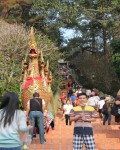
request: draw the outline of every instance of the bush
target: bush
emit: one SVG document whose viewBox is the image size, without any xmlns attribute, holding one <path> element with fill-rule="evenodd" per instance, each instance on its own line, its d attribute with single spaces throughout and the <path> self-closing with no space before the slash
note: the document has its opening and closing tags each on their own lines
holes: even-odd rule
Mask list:
<svg viewBox="0 0 120 150">
<path fill-rule="evenodd" d="M 28 30 L 26 30 L 24 26 L 16 24 L 9 24 L 2 20 L 0 20 L 0 84 L 0 94 L 2 95 L 7 91 L 13 91 L 19 94 L 19 98 L 20 96 L 20 84 L 19 80 L 21 75 L 22 62 L 25 57 L 26 53 L 28 53 L 28 48 L 29 34 Z M 58 48 L 56 47 L 54 43 L 49 40 L 48 37 L 39 33 L 38 32 L 36 36 L 35 36 L 38 46 L 39 50 L 43 50 L 44 56 L 45 56 L 45 60 L 49 59 L 50 61 L 50 68 L 52 72 L 54 72 L 55 66 L 60 56 Z M 54 82 L 53 80 L 53 84 L 58 84 L 60 83 L 56 81 Z M 53 77 L 54 79 L 54 75 L 53 73 Z"/>
</svg>

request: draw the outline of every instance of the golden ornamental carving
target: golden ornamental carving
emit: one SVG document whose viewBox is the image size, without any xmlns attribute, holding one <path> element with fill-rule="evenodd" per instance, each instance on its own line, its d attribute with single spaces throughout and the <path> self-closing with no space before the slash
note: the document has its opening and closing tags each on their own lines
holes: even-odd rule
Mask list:
<svg viewBox="0 0 120 150">
<path fill-rule="evenodd" d="M 37 44 L 35 40 L 34 34 L 34 30 L 32 26 L 31 28 L 30 35 L 29 45 L 29 49 L 33 49 L 37 50 Z"/>
<path fill-rule="evenodd" d="M 41 98 L 45 100 L 47 110 L 48 106 L 51 102 L 53 96 L 52 95 L 51 87 L 52 77 L 51 72 L 48 79 L 49 67 L 49 63 L 47 60 L 46 67 L 44 67 L 44 60 L 42 52 L 38 52 L 37 45 L 36 41 L 35 40 L 33 26 L 31 29 L 30 36 L 29 47 L 29 51 L 25 58 L 23 62 L 22 69 L 22 73 L 20 81 L 21 83 L 21 87 L 23 106 L 26 111 L 27 107 L 27 104 L 29 99 L 33 98 L 33 94 L 34 92 L 38 92 L 39 93 Z M 37 56 L 41 55 L 40 56 L 40 57 Z M 53 109 L 53 106 L 52 107 Z"/>
</svg>

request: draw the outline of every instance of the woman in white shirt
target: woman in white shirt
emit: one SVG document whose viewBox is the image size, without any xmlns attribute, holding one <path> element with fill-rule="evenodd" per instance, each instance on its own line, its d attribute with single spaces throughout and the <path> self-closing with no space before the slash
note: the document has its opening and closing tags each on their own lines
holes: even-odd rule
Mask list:
<svg viewBox="0 0 120 150">
<path fill-rule="evenodd" d="M 26 116 L 24 112 L 19 109 L 19 102 L 18 95 L 16 93 L 12 92 L 7 92 L 4 97 L 0 108 L 0 150 L 21 150 L 21 143 L 19 135 L 19 131 L 27 132 L 33 127 L 31 126 L 27 126 L 26 121 Z"/>
<path fill-rule="evenodd" d="M 105 97 L 101 97 L 99 102 L 98 103 L 98 110 L 100 118 L 103 118 L 102 111 L 102 109 L 105 103 Z"/>
<path fill-rule="evenodd" d="M 67 126 L 69 121 L 69 125 L 71 125 L 70 118 L 69 114 L 71 110 L 73 107 L 73 105 L 72 105 L 70 100 L 67 100 L 66 104 L 63 106 L 63 108 L 65 116 L 65 122 Z"/>
</svg>

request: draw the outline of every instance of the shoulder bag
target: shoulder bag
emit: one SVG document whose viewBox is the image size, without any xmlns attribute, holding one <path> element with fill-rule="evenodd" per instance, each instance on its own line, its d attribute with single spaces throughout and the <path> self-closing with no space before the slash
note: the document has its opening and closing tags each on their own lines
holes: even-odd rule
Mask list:
<svg viewBox="0 0 120 150">
<path fill-rule="evenodd" d="M 120 116 L 120 105 L 118 105 L 114 104 L 111 108 L 111 114 L 114 116 Z"/>
<path fill-rule="evenodd" d="M 34 99 L 39 105 L 41 108 L 42 113 L 43 112 L 42 107 L 42 106 L 37 99 Z M 41 100 L 42 102 L 42 99 Z"/>
</svg>

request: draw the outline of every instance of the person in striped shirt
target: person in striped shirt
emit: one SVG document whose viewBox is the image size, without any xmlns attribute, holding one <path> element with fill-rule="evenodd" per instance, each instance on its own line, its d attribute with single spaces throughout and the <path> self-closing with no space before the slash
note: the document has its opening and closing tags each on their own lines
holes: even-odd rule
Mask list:
<svg viewBox="0 0 120 150">
<path fill-rule="evenodd" d="M 93 121 L 95 121 L 95 119 L 97 116 L 97 114 L 95 110 L 92 106 L 88 106 L 86 105 L 87 101 L 87 95 L 84 93 L 80 93 L 79 96 L 78 102 L 78 106 L 74 107 L 73 108 L 70 112 L 70 120 L 71 122 L 74 121 L 74 125 L 73 146 L 73 150 L 82 150 L 83 143 L 85 143 L 86 149 L 87 150 L 95 150 L 96 148 L 93 135 L 93 131 L 91 123 Z"/>
</svg>

